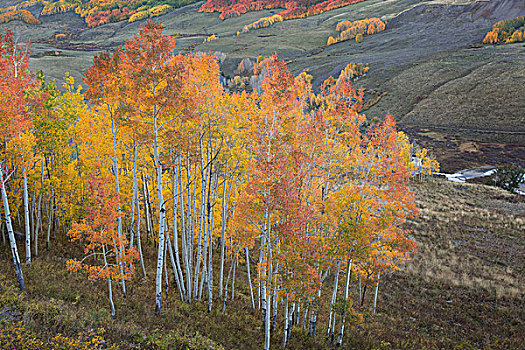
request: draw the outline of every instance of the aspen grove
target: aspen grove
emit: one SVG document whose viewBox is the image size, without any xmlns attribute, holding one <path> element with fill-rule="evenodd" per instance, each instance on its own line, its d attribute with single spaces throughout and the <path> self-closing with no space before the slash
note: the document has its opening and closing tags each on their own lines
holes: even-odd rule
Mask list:
<svg viewBox="0 0 525 350">
<path fill-rule="evenodd" d="M 361 112 L 363 92 L 354 90 L 348 74 L 326 80 L 317 93 L 311 88 L 312 77 L 304 72 L 295 77 L 275 55 L 260 61 L 256 68 L 263 77 L 261 87 L 252 93 L 227 93 L 220 84 L 220 68 L 214 56 L 205 54 L 176 55 L 174 38 L 163 34 L 161 25 L 148 21 L 139 33 L 115 51 L 95 57 L 93 65 L 85 74 L 85 94 L 67 74 L 62 92 L 41 74 L 36 76 L 27 70 L 28 49 L 15 44 L 10 33 L 2 36 L 0 64 L 1 83 L 0 125 L 3 137 L 0 174 L 5 226 L 10 245 L 20 290 L 25 288 L 22 270 L 60 235 L 67 235 L 73 243 L 83 246 L 85 256 L 71 256 L 67 266 L 71 273 L 85 273 L 90 280 L 107 280 L 109 304 L 114 318 L 120 315 L 114 307 L 112 290 L 120 288 L 124 297 L 134 274 L 155 282 L 155 293 L 151 295 L 151 312 L 162 313 L 170 280 L 181 303 L 206 303 L 209 313 L 215 308 L 224 313 L 242 280 L 236 278 L 240 269 L 247 272 L 248 312 L 261 314 L 261 345 L 268 350 L 274 328 L 284 324 L 282 344 L 285 348 L 294 327 L 306 327 L 311 336 L 325 335 L 341 346 L 345 328 L 364 320 L 352 302 L 350 285 L 359 286 L 361 306 L 367 300 L 375 313 L 381 279 L 411 257 L 416 247 L 403 223 L 418 212 L 409 185 L 411 175 L 406 136 L 397 132 L 393 116 L 386 116 L 382 122 L 369 124 Z M 27 265 L 21 265 L 12 221 L 23 229 Z M 144 259 L 143 250 L 146 243 L 157 250 L 155 262 Z"/>
</svg>

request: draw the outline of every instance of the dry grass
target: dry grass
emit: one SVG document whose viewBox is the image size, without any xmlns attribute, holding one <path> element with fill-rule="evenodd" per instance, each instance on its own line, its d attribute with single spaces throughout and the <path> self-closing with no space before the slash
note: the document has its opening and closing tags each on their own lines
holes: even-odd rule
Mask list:
<svg viewBox="0 0 525 350">
<path fill-rule="evenodd" d="M 368 293 L 365 305 L 360 311 L 364 313 L 365 323 L 347 330 L 344 348 L 352 349 L 479 349 L 519 349 L 525 332 L 524 292 L 525 270 L 525 200 L 495 188 L 473 184 L 456 184 L 437 180 L 413 186 L 420 209 L 420 217 L 409 223 L 418 246 L 418 254 L 404 269 L 382 279 L 378 301 L 378 312 L 374 317 L 370 313 L 372 293 Z M 84 277 L 67 272 L 64 265 L 67 258 L 80 253 L 79 248 L 59 239 L 49 252 L 45 252 L 35 260 L 33 266 L 24 270 L 28 288 L 26 293 L 13 297 L 14 276 L 7 246 L 0 253 L 0 320 L 23 320 L 27 328 L 46 339 L 58 333 L 73 335 L 80 330 L 104 328 L 106 340 L 127 349 L 205 349 L 258 349 L 262 347 L 263 334 L 261 329 L 260 314 L 251 312 L 244 266 L 240 266 L 235 301 L 228 303 L 225 316 L 221 311 L 223 304 L 215 303 L 213 312 L 208 315 L 204 303 L 185 304 L 180 302 L 173 285 L 160 317 L 154 314 L 154 272 L 155 250 L 152 244 L 145 245 L 148 279 L 136 278 L 128 284 L 128 299 L 123 299 L 119 288 L 114 288 L 118 319 L 110 320 L 105 282 L 89 283 Z M 318 336 L 314 339 L 300 329 L 295 329 L 289 347 L 293 349 L 328 349 L 331 344 L 325 339 L 326 315 L 319 318 Z M 279 347 L 282 336 L 282 320 L 278 320 L 278 326 L 273 335 L 273 348 Z M 352 294 L 358 294 L 355 281 L 352 285 Z"/>
</svg>

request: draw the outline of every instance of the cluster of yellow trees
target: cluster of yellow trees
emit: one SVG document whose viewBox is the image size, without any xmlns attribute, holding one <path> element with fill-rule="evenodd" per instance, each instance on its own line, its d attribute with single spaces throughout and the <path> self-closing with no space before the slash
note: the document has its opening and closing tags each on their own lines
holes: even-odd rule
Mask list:
<svg viewBox="0 0 525 350">
<path fill-rule="evenodd" d="M 343 21 L 338 23 L 336 27 L 336 31 L 340 32 L 338 36 L 334 38 L 335 37 L 330 36 L 327 42 L 327 46 L 340 42 L 354 39 L 358 42 L 362 41 L 363 36 L 372 34 L 380 32 L 385 30 L 386 24 L 378 18 L 366 18 L 368 19 L 358 20 L 353 22 L 351 21 Z"/>
<path fill-rule="evenodd" d="M 72 78 L 65 76 L 64 93 L 41 76 L 37 82 L 27 69 L 27 58 L 8 35 L 0 59 L 2 79 L 0 98 L 17 102 L 0 104 L 0 130 L 5 141 L 1 149 L 0 180 L 7 231 L 20 288 L 25 286 L 13 228 L 24 230 L 26 262 L 38 255 L 40 244 L 52 245 L 52 235 L 66 235 L 83 246 L 85 255 L 70 258 L 67 269 L 85 273 L 89 278 L 107 281 L 112 316 L 116 316 L 112 291 L 116 283 L 125 296 L 137 261 L 140 273 L 146 278 L 146 266 L 155 266 L 155 311 L 160 312 L 171 279 L 182 302 L 206 301 L 209 312 L 217 301 L 224 311 L 227 300 L 235 296 L 236 274 L 241 265 L 247 268 L 251 309 L 261 308 L 265 349 L 269 349 L 271 332 L 280 316 L 285 329 L 283 346 L 301 321 L 315 336 L 319 312 L 329 310 L 325 331 L 341 345 L 345 326 L 363 319 L 351 303 L 350 286 L 358 275 L 361 307 L 365 301 L 367 288 L 374 290 L 373 308 L 375 312 L 380 279 L 412 256 L 416 246 L 402 224 L 417 211 L 409 183 L 413 151 L 406 137 L 397 131 L 393 116 L 366 129 L 362 113 L 363 93 L 353 89 L 348 71 L 326 81 L 317 94 L 311 87 L 312 77 L 304 73 L 294 78 L 283 62 L 274 57 L 258 60 L 257 68 L 262 79 L 260 91 L 227 94 L 219 83 L 220 69 L 213 55 L 174 55 L 175 39 L 162 34 L 162 26 L 148 21 L 142 31 L 113 53 L 96 56 L 92 67 L 85 73 L 86 93 L 76 87 Z M 143 241 L 154 241 L 158 256 L 154 262 L 143 259 Z"/>
<path fill-rule="evenodd" d="M 13 9 L 15 10 L 11 10 L 1 13 L 0 14 L 0 23 L 4 23 L 9 22 L 13 20 L 19 20 L 23 21 L 28 24 L 36 25 L 41 23 L 32 13 L 24 9 Z"/>
<path fill-rule="evenodd" d="M 500 21 L 494 25 L 492 31 L 488 32 L 484 38 L 483 43 L 488 44 L 521 42 L 525 41 L 525 16 L 521 16 L 513 19 L 505 20 Z"/>
<path fill-rule="evenodd" d="M 263 28 L 268 27 L 272 25 L 277 22 L 282 22 L 283 20 L 282 16 L 278 14 L 262 18 L 250 24 L 244 26 L 241 32 L 237 31 L 237 35 L 240 35 L 241 33 L 245 33 L 251 30 Z"/>
</svg>

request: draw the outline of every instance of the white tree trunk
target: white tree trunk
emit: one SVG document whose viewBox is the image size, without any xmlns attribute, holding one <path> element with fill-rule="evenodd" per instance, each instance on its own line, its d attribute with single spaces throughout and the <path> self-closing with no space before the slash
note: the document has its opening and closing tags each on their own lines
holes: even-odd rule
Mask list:
<svg viewBox="0 0 525 350">
<path fill-rule="evenodd" d="M 139 255 L 139 259 L 141 268 L 143 275 L 144 278 L 146 278 L 146 273 L 143 256 L 141 245 L 140 224 L 141 220 L 140 207 L 139 197 L 137 193 L 136 201 L 136 211 L 137 217 L 136 224 L 137 246 Z M 138 188 L 137 187 L 137 191 L 138 192 Z"/>
<path fill-rule="evenodd" d="M 264 350 L 269 350 L 270 348 L 271 337 L 270 330 L 270 325 L 271 321 L 270 319 L 271 309 L 270 305 L 271 303 L 270 301 L 271 297 L 270 292 L 271 294 L 271 288 L 264 288 L 265 294 L 265 300 L 263 300 L 264 303 L 266 307 L 266 309 L 264 313 L 265 319 L 264 327 L 265 331 L 265 339 Z"/>
<path fill-rule="evenodd" d="M 29 212 L 29 199 L 28 192 L 27 175 L 27 171 L 24 167 L 22 171 L 23 173 L 23 194 L 25 225 L 25 232 L 26 254 L 26 262 L 30 267 L 31 263 L 31 232 Z"/>
<path fill-rule="evenodd" d="M 19 287 L 21 291 L 25 290 L 25 285 L 21 266 L 15 239 L 14 232 L 12 227 L 11 218 L 8 200 L 7 193 L 5 186 L 3 170 L 0 164 L 0 189 L 1 189 L 4 208 L 6 224 L 10 244 L 14 262 L 15 271 Z"/>
<path fill-rule="evenodd" d="M 174 169 L 172 181 L 172 199 L 174 208 L 173 209 L 173 242 L 175 259 L 176 269 L 176 273 L 180 282 L 180 286 L 183 296 L 183 301 L 187 300 L 186 299 L 186 294 L 184 278 L 182 271 L 181 266 L 179 255 L 178 236 L 178 226 L 177 219 L 178 201 L 177 196 L 178 190 L 177 171 L 178 170 Z"/>
<path fill-rule="evenodd" d="M 336 301 L 337 297 L 338 282 L 340 270 L 339 272 L 339 263 L 338 261 L 337 268 L 337 272 L 335 277 L 334 286 L 330 303 L 329 323 L 328 324 L 327 331 L 327 335 L 328 337 L 332 336 L 333 338 L 333 323 L 335 323 L 335 320 L 333 321 L 332 322 L 334 314 L 333 307 Z"/>
<path fill-rule="evenodd" d="M 165 237 L 164 232 L 165 209 L 165 205 L 163 197 L 162 165 L 159 158 L 158 131 L 156 123 L 156 119 L 154 119 L 154 128 L 155 136 L 153 142 L 154 159 L 157 170 L 157 189 L 158 193 L 159 215 L 158 251 L 156 277 L 156 302 L 155 313 L 161 313 L 162 291 L 162 273 L 164 258 Z"/>
<path fill-rule="evenodd" d="M 118 200 L 118 213 L 121 214 L 120 194 L 119 179 L 119 172 L 117 160 L 117 129 L 115 124 L 113 112 L 110 110 L 111 123 L 113 140 L 113 168 L 115 180 L 115 189 Z M 117 218 L 117 225 L 118 231 L 119 243 L 118 252 L 115 252 L 117 257 L 117 262 L 120 268 L 121 273 L 123 276 L 122 258 L 124 254 L 124 247 L 120 242 L 122 242 L 122 218 L 120 214 Z M 121 280 L 122 289 L 124 298 L 127 296 L 125 279 L 123 277 Z"/>
<path fill-rule="evenodd" d="M 286 298 L 285 304 L 285 308 L 284 312 L 285 316 L 284 328 L 284 332 L 282 348 L 285 348 L 286 346 L 288 333 L 289 323 L 290 322 L 289 317 L 288 302 L 288 298 Z"/>
<path fill-rule="evenodd" d="M 378 294 L 378 290 L 380 275 L 378 272 L 378 280 L 376 284 L 375 292 L 374 297 L 373 310 L 373 314 L 377 313 L 376 312 L 377 298 Z"/>
<path fill-rule="evenodd" d="M 46 248 L 49 249 L 50 245 L 50 235 L 52 226 L 54 219 L 54 189 L 52 189 L 51 194 L 51 198 L 49 202 L 48 221 L 48 225 L 46 239 Z"/>
<path fill-rule="evenodd" d="M 344 296 L 345 302 L 348 298 L 349 292 L 349 286 L 351 277 L 351 273 L 352 259 L 348 259 L 347 268 L 346 278 Z M 343 313 L 342 321 L 339 332 L 337 342 L 337 346 L 341 346 L 342 344 L 344 332 L 345 315 Z"/>
<path fill-rule="evenodd" d="M 208 279 L 207 283 L 208 295 L 208 312 L 211 312 L 212 305 L 213 299 L 213 238 L 214 216 L 215 218 L 214 212 L 216 196 L 218 185 L 218 174 L 215 174 L 214 179 L 214 184 L 213 186 L 211 203 L 214 203 L 208 206 L 208 216 L 207 214 L 208 226 L 207 242 L 208 250 Z"/>
<path fill-rule="evenodd" d="M 252 285 L 251 279 L 250 266 L 250 262 L 249 251 L 247 247 L 245 247 L 246 260 L 247 266 L 247 272 L 249 285 L 250 291 L 251 300 L 252 306 L 252 311 L 255 311 L 255 304 Z"/>
<path fill-rule="evenodd" d="M 112 282 L 111 277 L 108 277 L 108 296 L 110 304 L 111 310 L 111 317 L 114 318 L 115 318 L 115 308 L 113 300 L 112 289 Z M 102 245 L 103 251 L 104 265 L 106 269 L 108 266 L 108 261 L 107 263 L 106 253 L 105 244 Z"/>
</svg>

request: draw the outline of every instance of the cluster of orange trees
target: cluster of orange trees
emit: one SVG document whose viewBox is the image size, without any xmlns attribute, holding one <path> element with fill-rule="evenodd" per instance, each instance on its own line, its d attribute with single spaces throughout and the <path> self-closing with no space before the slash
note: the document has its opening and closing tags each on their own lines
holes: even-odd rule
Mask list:
<svg viewBox="0 0 525 350">
<path fill-rule="evenodd" d="M 220 12 L 220 19 L 226 19 L 232 17 L 238 16 L 247 12 L 268 9 L 285 8 L 278 14 L 285 20 L 307 17 L 322 13 L 334 9 L 363 1 L 364 0 L 297 0 L 293 1 L 289 0 L 259 0 L 255 1 L 247 0 L 237 0 L 233 1 L 227 0 L 207 0 L 200 8 L 200 12 Z"/>
<path fill-rule="evenodd" d="M 15 5 L 0 9 L 0 22 L 7 22 L 13 20 L 22 20 L 29 24 L 40 24 L 40 21 L 33 16 L 26 8 L 39 4 L 43 5 L 40 15 L 43 16 L 73 11 L 85 19 L 86 24 L 91 27 L 95 27 L 112 22 L 117 22 L 125 20 L 132 22 L 157 16 L 167 13 L 171 9 L 187 5 L 196 1 L 194 0 L 144 0 L 140 1 L 114 0 L 90 0 L 85 2 L 78 0 L 60 0 L 56 1 L 40 0 L 28 0 Z"/>
<path fill-rule="evenodd" d="M 309 325 L 309 333 L 315 335 L 320 310 L 330 310 L 325 330 L 341 343 L 345 325 L 361 320 L 350 302 L 350 284 L 358 277 L 364 302 L 367 288 L 375 288 L 374 309 L 381 276 L 395 269 L 415 251 L 415 244 L 402 224 L 417 213 L 414 197 L 408 186 L 410 175 L 407 141 L 398 134 L 393 116 L 365 129 L 365 116 L 360 113 L 364 94 L 353 89 L 347 73 L 327 80 L 317 94 L 311 89 L 311 77 L 304 73 L 294 78 L 282 61 L 270 56 L 257 65 L 263 79 L 259 92 L 226 93 L 219 82 L 220 69 L 213 55 L 174 55 L 175 39 L 162 34 L 162 26 L 148 21 L 139 34 L 114 52 L 95 57 L 93 65 L 85 74 L 86 91 L 83 95 L 67 75 L 63 93 L 44 78 L 36 79 L 27 69 L 27 50 L 15 44 L 9 31 L 1 40 L 0 71 L 0 128 L 4 141 L 1 146 L 0 185 L 5 221 L 18 282 L 21 289 L 25 286 L 14 230 L 15 226 L 24 232 L 27 264 L 38 254 L 40 244 L 52 245 L 52 235 L 67 234 L 72 241 L 83 244 L 85 255 L 70 258 L 67 268 L 107 282 L 110 306 L 115 317 L 112 290 L 116 284 L 125 293 L 136 268 L 145 276 L 146 272 L 142 249 L 143 240 L 155 240 L 158 251 L 155 267 L 155 311 L 161 312 L 164 282 L 173 278 L 181 302 L 206 301 L 209 312 L 217 301 L 224 310 L 229 295 L 235 295 L 235 276 L 240 264 L 246 265 L 251 308 L 262 308 L 265 349 L 269 348 L 271 332 L 278 316 L 285 320 L 284 345 L 301 319 Z"/>
<path fill-rule="evenodd" d="M 366 18 L 366 19 L 354 21 L 342 21 L 337 24 L 336 30 L 341 33 L 335 38 L 330 36 L 327 42 L 327 47 L 338 42 L 355 39 L 358 42 L 362 41 L 363 36 L 372 34 L 384 31 L 386 27 L 386 23 L 382 21 L 378 18 Z"/>
<path fill-rule="evenodd" d="M 513 19 L 498 21 L 493 27 L 492 31 L 488 32 L 483 41 L 484 44 L 506 43 L 521 42 L 525 41 L 525 16 L 521 16 Z"/>
<path fill-rule="evenodd" d="M 41 23 L 37 18 L 36 19 L 32 13 L 24 9 L 13 9 L 15 10 L 11 10 L 0 13 L 0 23 L 4 23 L 9 22 L 13 20 L 19 20 L 23 21 L 28 24 L 39 24 Z"/>
</svg>

